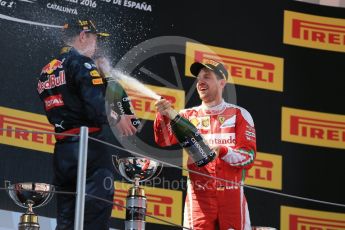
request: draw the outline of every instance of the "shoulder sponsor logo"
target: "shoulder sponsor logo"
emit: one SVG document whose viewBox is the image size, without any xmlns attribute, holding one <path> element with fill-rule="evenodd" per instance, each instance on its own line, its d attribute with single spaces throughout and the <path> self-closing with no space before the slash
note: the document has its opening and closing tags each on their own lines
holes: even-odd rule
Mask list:
<svg viewBox="0 0 345 230">
<path fill-rule="evenodd" d="M 317 112 L 310 111 L 283 107 L 282 110 L 282 140 L 292 142 L 311 145 L 335 148 L 345 149 L 345 115 L 340 115 Z"/>
<path fill-rule="evenodd" d="M 340 213 L 321 211 L 305 209 L 289 207 L 287 206 L 281 206 L 281 230 L 345 230 L 345 213 Z"/>
<path fill-rule="evenodd" d="M 175 224 L 180 225 L 182 221 L 182 191 L 177 191 L 159 188 L 150 187 L 146 186 L 141 186 L 145 191 L 147 199 L 147 214 L 171 222 Z M 129 188 L 133 186 L 132 184 L 124 183 L 115 181 L 115 185 L 114 202 L 115 202 L 125 207 L 127 193 Z M 126 210 L 123 208 L 117 206 L 113 206 L 112 217 L 123 219 L 125 219 Z M 147 222 L 152 223 L 167 224 L 151 218 L 146 218 Z"/>
<path fill-rule="evenodd" d="M 190 71 L 191 64 L 196 61 L 203 62 L 209 59 L 213 59 L 224 63 L 225 67 L 228 71 L 230 76 L 229 82 L 240 85 L 283 92 L 283 58 L 276 57 L 258 54 L 223 48 L 211 46 L 207 46 L 195 43 L 187 42 L 186 45 L 186 50 L 185 75 L 188 76 L 193 77 Z"/>
<path fill-rule="evenodd" d="M 282 156 L 274 154 L 263 153 L 258 151 L 256 154 L 256 158 L 252 167 L 252 168 L 246 171 L 246 175 L 245 184 L 255 186 L 266 188 L 281 190 L 282 188 Z"/>
<path fill-rule="evenodd" d="M 331 18 L 312 15 L 300 13 L 289 11 L 284 11 L 284 43 L 294 45 L 305 47 L 327 50 L 335 51 L 340 52 L 345 52 L 345 19 Z"/>
<path fill-rule="evenodd" d="M 143 97 L 142 95 L 137 93 L 137 92 L 130 89 L 124 84 L 124 87 L 129 97 L 130 97 L 133 108 L 137 117 L 148 120 L 154 120 L 157 112 L 155 106 L 154 107 L 155 99 L 147 97 Z M 170 89 L 172 88 L 159 87 L 145 84 L 145 86 L 152 90 L 157 94 L 162 96 L 171 102 L 174 109 L 178 111 L 184 108 L 185 104 L 185 92 L 182 90 Z"/>
<path fill-rule="evenodd" d="M 48 123 L 46 116 L 22 111 L 3 107 L 0 107 L 0 127 L 8 130 L 4 131 L 0 131 L 0 143 L 12 146 L 53 153 L 54 146 L 55 140 L 53 134 L 44 134 L 34 133 L 20 132 L 23 131 L 33 131 L 54 132 L 53 126 Z M 10 130 L 14 130 L 18 132 L 9 131 Z"/>
<path fill-rule="evenodd" d="M 245 136 L 248 141 L 256 141 L 256 133 L 255 128 L 249 125 L 246 125 L 246 127 Z"/>
</svg>

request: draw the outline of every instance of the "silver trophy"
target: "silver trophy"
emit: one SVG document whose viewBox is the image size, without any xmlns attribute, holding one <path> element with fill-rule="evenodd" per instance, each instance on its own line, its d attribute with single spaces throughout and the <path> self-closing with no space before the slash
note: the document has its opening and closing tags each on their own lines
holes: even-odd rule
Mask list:
<svg viewBox="0 0 345 230">
<path fill-rule="evenodd" d="M 123 176 L 127 180 L 133 183 L 134 186 L 129 189 L 126 199 L 126 213 L 125 230 L 145 230 L 145 222 L 147 202 L 145 194 L 144 189 L 139 186 L 139 182 L 141 182 L 157 177 L 161 173 L 163 166 L 162 164 L 151 160 L 146 158 L 136 157 L 118 158 L 117 156 L 113 156 L 113 163 L 117 172 Z"/>
<path fill-rule="evenodd" d="M 38 221 L 38 216 L 33 212 L 33 208 L 41 207 L 47 204 L 52 198 L 55 190 L 54 186 L 49 184 L 43 183 L 35 183 L 31 182 L 11 184 L 7 182 L 6 186 L 8 190 L 7 191 L 11 199 L 18 205 L 24 208 L 28 208 L 25 214 L 21 215 L 20 220 L 18 227 L 19 230 L 38 230 L 40 227 Z"/>
</svg>

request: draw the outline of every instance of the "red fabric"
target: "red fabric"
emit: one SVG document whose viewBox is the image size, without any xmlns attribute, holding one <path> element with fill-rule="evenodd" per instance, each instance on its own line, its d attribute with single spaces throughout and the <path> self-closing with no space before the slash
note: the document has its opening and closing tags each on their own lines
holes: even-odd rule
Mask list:
<svg viewBox="0 0 345 230">
<path fill-rule="evenodd" d="M 76 134 L 76 135 L 80 133 L 80 128 L 74 128 L 60 133 L 63 134 Z M 55 134 L 56 141 L 57 140 L 62 140 L 71 136 L 66 135 L 63 135 Z M 96 132 L 101 130 L 100 128 L 96 127 L 89 127 L 88 132 L 91 133 Z"/>
<path fill-rule="evenodd" d="M 219 152 L 219 156 L 217 157 L 221 158 L 225 156 L 228 152 L 228 148 L 225 146 L 220 146 Z"/>
</svg>

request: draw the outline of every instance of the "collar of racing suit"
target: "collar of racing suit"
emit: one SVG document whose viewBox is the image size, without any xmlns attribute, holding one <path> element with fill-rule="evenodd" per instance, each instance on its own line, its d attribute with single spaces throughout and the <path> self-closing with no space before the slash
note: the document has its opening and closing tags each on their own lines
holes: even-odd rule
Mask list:
<svg viewBox="0 0 345 230">
<path fill-rule="evenodd" d="M 226 103 L 223 98 L 221 102 L 221 103 L 217 105 L 213 106 L 208 106 L 203 103 L 202 103 L 200 107 L 201 107 L 201 108 L 205 114 L 217 114 L 223 112 L 226 107 Z"/>
<path fill-rule="evenodd" d="M 79 55 L 83 56 L 76 48 L 72 46 L 67 45 L 63 47 L 62 47 L 60 51 L 60 54 L 71 53 L 74 55 Z"/>
</svg>

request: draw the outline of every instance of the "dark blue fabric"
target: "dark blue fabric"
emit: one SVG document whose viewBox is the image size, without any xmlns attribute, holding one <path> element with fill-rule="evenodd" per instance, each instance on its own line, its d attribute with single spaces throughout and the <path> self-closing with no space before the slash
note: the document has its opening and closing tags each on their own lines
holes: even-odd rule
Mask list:
<svg viewBox="0 0 345 230">
<path fill-rule="evenodd" d="M 105 199 L 111 202 L 113 201 L 114 188 L 113 184 L 114 178 L 112 160 L 108 147 L 92 140 L 89 140 L 88 145 L 87 175 L 86 182 L 86 193 L 95 196 Z M 78 138 L 70 138 L 66 140 L 56 143 L 54 154 L 54 161 L 55 179 L 54 183 L 59 191 L 76 191 L 78 156 L 79 142 Z M 86 196 L 85 201 L 84 230 L 109 229 L 109 224 L 112 208 L 111 204 Z M 74 226 L 75 202 L 76 200 L 74 195 L 65 195 L 57 194 L 57 230 L 73 230 Z M 99 139 L 104 139 L 102 133 L 94 133 L 89 135 Z"/>
<path fill-rule="evenodd" d="M 99 78 L 91 75 L 99 72 L 94 62 L 91 58 L 81 55 L 73 48 L 68 48 L 66 52 L 64 52 L 55 60 L 62 64 L 59 66 L 54 66 L 51 73 L 43 71 L 40 76 L 38 84 L 38 92 L 41 100 L 46 103 L 50 103 L 50 98 L 55 97 L 59 97 L 62 102 L 63 100 L 63 105 L 55 106 L 51 108 L 45 107 L 47 117 L 50 123 L 55 126 L 55 132 L 63 132 L 70 129 L 83 126 L 94 127 L 99 127 L 108 123 L 106 114 L 105 103 L 105 94 L 107 85 L 106 81 L 99 76 Z M 59 79 L 60 85 L 49 85 L 49 78 Z M 95 84 L 92 82 L 95 80 L 101 81 L 104 83 Z M 48 81 L 47 85 L 45 87 L 43 83 Z M 50 61 L 48 66 L 52 65 Z M 57 76 L 65 76 L 64 78 Z"/>
</svg>

